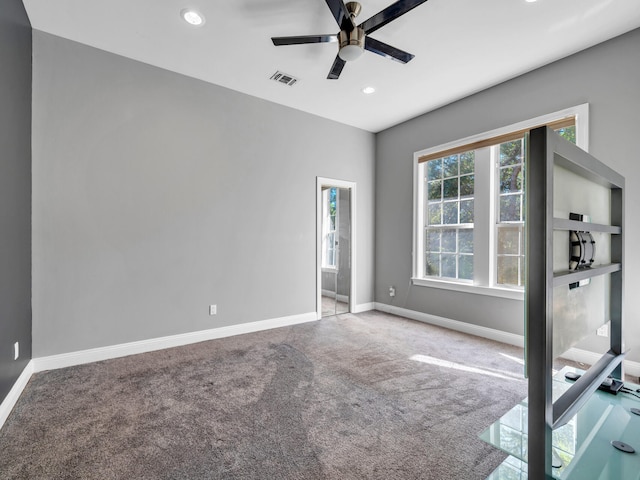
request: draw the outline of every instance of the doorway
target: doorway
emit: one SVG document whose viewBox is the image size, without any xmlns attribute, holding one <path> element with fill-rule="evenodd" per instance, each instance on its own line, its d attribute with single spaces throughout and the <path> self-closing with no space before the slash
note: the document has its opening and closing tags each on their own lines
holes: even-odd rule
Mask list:
<svg viewBox="0 0 640 480">
<path fill-rule="evenodd" d="M 354 284 L 354 243 L 355 183 L 340 180 L 317 177 L 317 310 L 318 318 L 336 315 L 353 311 L 355 289 Z"/>
</svg>

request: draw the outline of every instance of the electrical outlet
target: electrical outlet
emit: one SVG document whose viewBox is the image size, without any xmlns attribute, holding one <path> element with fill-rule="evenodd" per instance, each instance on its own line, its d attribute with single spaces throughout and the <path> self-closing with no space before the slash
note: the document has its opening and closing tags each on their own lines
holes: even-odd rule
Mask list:
<svg viewBox="0 0 640 480">
<path fill-rule="evenodd" d="M 596 333 L 597 333 L 598 336 L 608 337 L 609 335 L 609 324 L 607 323 L 598 328 Z"/>
<path fill-rule="evenodd" d="M 19 342 L 15 342 L 14 345 L 14 360 L 17 360 L 19 357 Z"/>
<path fill-rule="evenodd" d="M 389 289 L 389 296 L 391 297 L 395 297 L 396 291 L 394 286 L 390 286 Z"/>
<path fill-rule="evenodd" d="M 217 314 L 217 305 L 210 305 L 209 310 L 209 315 L 213 315 L 212 316 Z"/>
</svg>

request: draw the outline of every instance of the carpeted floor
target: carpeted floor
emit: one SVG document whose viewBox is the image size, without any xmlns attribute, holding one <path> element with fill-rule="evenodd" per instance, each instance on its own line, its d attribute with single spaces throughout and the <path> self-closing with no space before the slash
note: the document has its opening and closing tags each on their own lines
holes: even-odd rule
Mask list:
<svg viewBox="0 0 640 480">
<path fill-rule="evenodd" d="M 478 434 L 526 395 L 526 381 L 522 378 L 521 349 L 376 312 L 325 318 L 320 321 L 42 373 L 34 375 L 0 433 L 0 479 L 403 479 L 464 480 L 485 479 L 505 456 L 478 439 Z"/>
</svg>

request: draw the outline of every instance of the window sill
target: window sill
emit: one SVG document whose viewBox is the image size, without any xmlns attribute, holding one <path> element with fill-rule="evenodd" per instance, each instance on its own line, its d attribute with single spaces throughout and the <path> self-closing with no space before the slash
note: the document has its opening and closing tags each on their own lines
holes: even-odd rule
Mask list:
<svg viewBox="0 0 640 480">
<path fill-rule="evenodd" d="M 337 267 L 322 267 L 321 269 L 322 273 L 335 273 L 338 271 Z"/>
<path fill-rule="evenodd" d="M 484 295 L 524 301 L 524 290 L 520 290 L 496 287 L 492 287 L 461 283 L 443 280 L 416 278 L 411 278 L 412 285 L 426 287 L 436 288 L 461 292 L 475 294 Z"/>
</svg>

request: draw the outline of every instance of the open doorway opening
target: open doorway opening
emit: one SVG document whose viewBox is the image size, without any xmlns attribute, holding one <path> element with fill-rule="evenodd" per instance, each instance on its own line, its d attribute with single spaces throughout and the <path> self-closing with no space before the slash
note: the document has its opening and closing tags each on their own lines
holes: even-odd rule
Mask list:
<svg viewBox="0 0 640 480">
<path fill-rule="evenodd" d="M 317 182 L 317 306 L 318 318 L 345 313 L 353 311 L 355 287 L 354 260 L 354 239 L 355 235 L 354 226 L 355 183 L 339 180 L 318 177 Z"/>
</svg>

